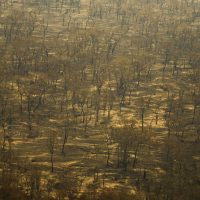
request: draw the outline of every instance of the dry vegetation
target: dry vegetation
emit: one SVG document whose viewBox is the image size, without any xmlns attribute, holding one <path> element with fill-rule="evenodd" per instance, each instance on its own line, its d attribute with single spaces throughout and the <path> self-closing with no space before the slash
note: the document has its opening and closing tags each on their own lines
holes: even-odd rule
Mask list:
<svg viewBox="0 0 200 200">
<path fill-rule="evenodd" d="M 113 200 L 144 200 L 200 200 L 200 194 L 200 7 L 200 2 L 196 0 L 0 0 L 0 164 L 0 200 L 66 200 Z"/>
</svg>

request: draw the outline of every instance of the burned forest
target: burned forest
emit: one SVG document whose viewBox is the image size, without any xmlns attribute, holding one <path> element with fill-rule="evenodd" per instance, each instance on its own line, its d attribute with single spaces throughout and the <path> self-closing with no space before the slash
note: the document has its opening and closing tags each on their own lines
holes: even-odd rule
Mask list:
<svg viewBox="0 0 200 200">
<path fill-rule="evenodd" d="M 200 200 L 200 0 L 0 0 L 0 200 Z"/>
</svg>

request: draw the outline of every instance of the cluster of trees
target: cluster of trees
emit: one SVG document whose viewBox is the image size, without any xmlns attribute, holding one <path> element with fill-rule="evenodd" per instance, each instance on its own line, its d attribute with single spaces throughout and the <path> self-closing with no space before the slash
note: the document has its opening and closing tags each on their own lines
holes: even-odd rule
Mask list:
<svg viewBox="0 0 200 200">
<path fill-rule="evenodd" d="M 87 0 L 35 0 L 19 1 L 5 0 L 0 2 L 0 72 L 0 136 L 1 198 L 6 199 L 12 199 L 9 191 L 18 191 L 19 199 L 63 199 L 67 196 L 71 199 L 81 198 L 86 199 L 125 199 L 124 194 L 129 199 L 140 199 L 140 194 L 129 197 L 127 191 L 120 192 L 106 189 L 99 193 L 90 188 L 88 193 L 80 195 L 79 181 L 60 184 L 64 181 L 73 181 L 75 177 L 59 178 L 58 193 L 55 198 L 49 193 L 42 194 L 43 189 L 48 191 L 46 184 L 40 185 L 44 177 L 40 174 L 43 170 L 35 172 L 32 168 L 37 168 L 37 166 L 26 168 L 26 172 L 20 177 L 21 173 L 18 169 L 15 140 L 35 140 L 44 137 L 46 141 L 44 149 L 49 155 L 49 171 L 56 173 L 56 157 L 61 156 L 64 160 L 72 151 L 66 147 L 68 139 L 75 139 L 77 135 L 83 139 L 95 134 L 101 139 L 104 167 L 97 165 L 97 169 L 101 168 L 122 170 L 124 177 L 130 177 L 129 185 L 134 185 L 140 193 L 148 199 L 199 199 L 198 192 L 200 185 L 199 149 L 200 135 L 200 44 L 199 34 L 200 2 L 193 0 L 177 1 L 173 0 Z M 153 172 L 155 166 L 159 167 L 163 173 Z M 56 187 L 56 183 L 52 184 L 51 189 Z M 98 182 L 100 178 L 94 178 Z M 70 186 L 75 184 L 74 189 Z M 92 187 L 96 186 L 94 182 Z"/>
<path fill-rule="evenodd" d="M 76 200 L 85 200 L 94 199 L 98 200 L 123 199 L 141 199 L 145 196 L 142 193 L 138 192 L 137 195 L 134 193 L 130 193 L 130 191 L 125 188 L 112 189 L 106 188 L 100 188 L 97 185 L 97 180 L 94 179 L 93 182 L 85 187 L 85 191 L 81 189 L 83 182 L 83 176 L 81 179 L 74 175 L 60 175 L 58 180 L 47 176 L 44 183 L 42 180 L 41 172 L 37 170 L 33 170 L 29 163 L 25 160 L 23 160 L 23 165 L 19 163 L 18 159 L 18 170 L 13 166 L 9 169 L 4 166 L 0 180 L 1 185 L 0 192 L 0 199 L 17 200 L 19 199 L 24 200 L 34 199 L 45 200 L 63 199 Z"/>
</svg>

